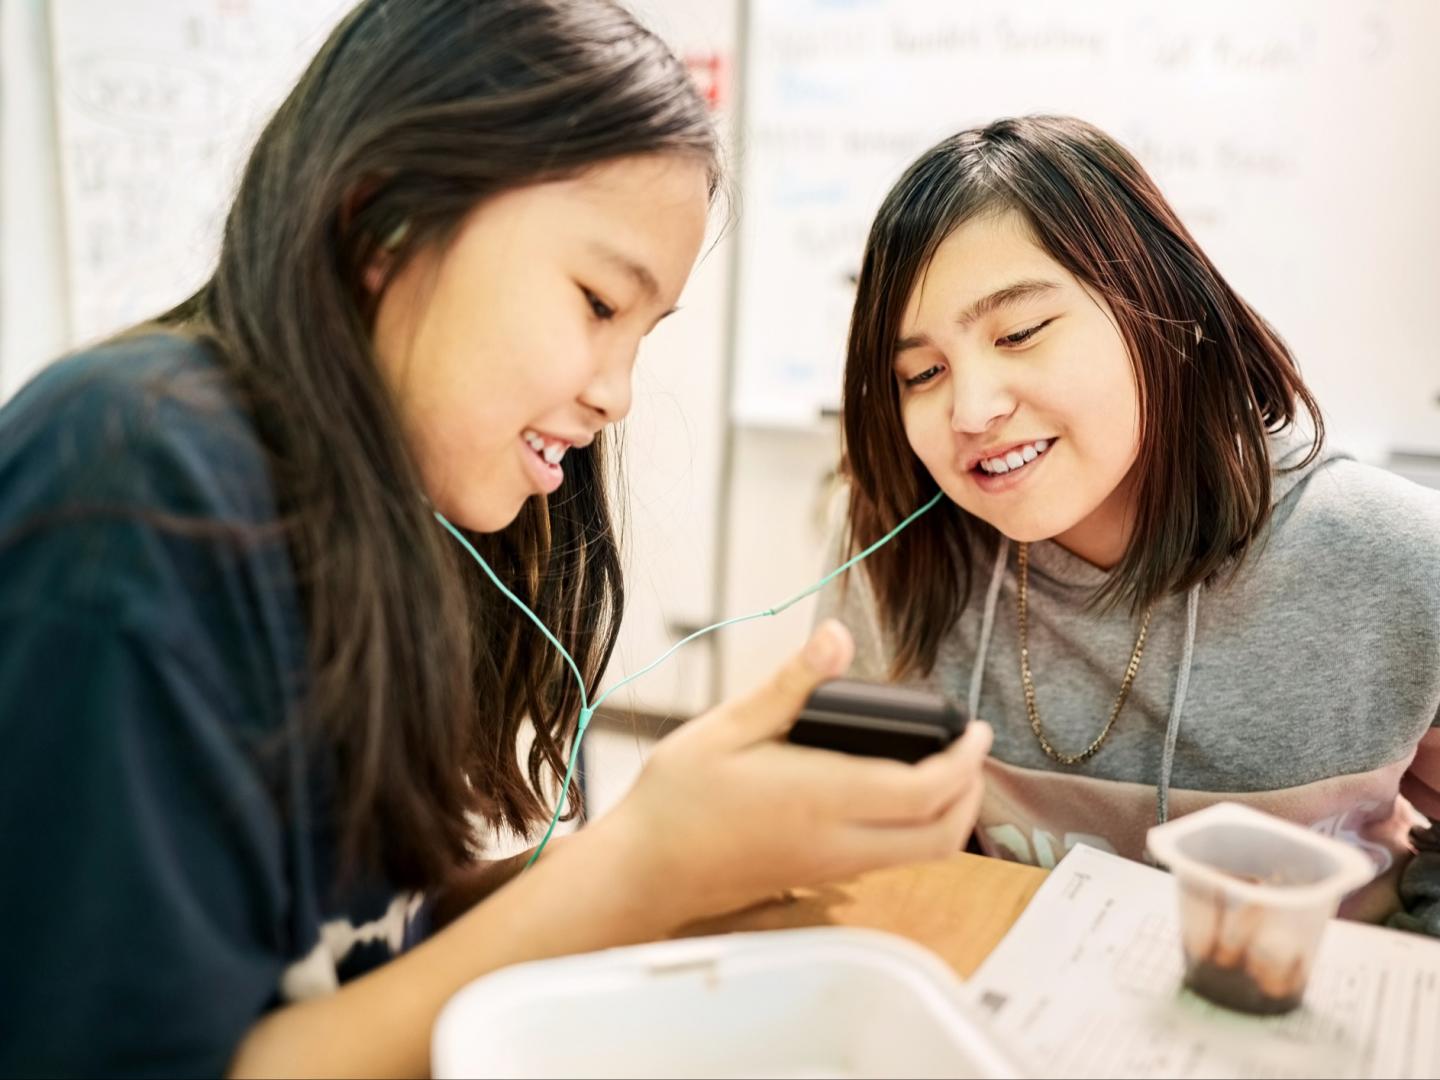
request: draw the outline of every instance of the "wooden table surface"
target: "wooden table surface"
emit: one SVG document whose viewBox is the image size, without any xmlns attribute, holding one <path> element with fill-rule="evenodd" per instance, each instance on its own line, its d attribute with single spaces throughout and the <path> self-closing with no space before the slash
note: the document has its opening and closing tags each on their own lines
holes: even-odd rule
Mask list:
<svg viewBox="0 0 1440 1080">
<path fill-rule="evenodd" d="M 969 977 L 996 946 L 1046 878 L 1046 870 L 969 854 L 959 854 L 943 861 L 872 872 L 844 884 L 803 891 L 730 915 L 689 925 L 679 936 L 831 925 L 869 928 L 892 932 L 922 944 L 941 956 L 961 977 Z"/>
</svg>

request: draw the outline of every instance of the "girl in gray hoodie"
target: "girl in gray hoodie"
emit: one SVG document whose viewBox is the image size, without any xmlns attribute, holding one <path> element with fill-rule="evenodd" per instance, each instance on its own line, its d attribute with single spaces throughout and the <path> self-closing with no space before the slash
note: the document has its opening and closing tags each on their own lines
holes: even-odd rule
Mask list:
<svg viewBox="0 0 1440 1080">
<path fill-rule="evenodd" d="M 1440 816 L 1440 494 L 1325 450 L 1323 417 L 1282 339 L 1223 279 L 1133 156 L 1102 132 L 1073 118 L 1036 117 L 1001 121 L 948 138 L 913 163 L 883 202 L 867 241 L 847 352 L 843 420 L 850 505 L 835 555 L 851 555 L 878 540 L 939 489 L 947 498 L 822 596 L 820 616 L 840 616 L 857 636 L 856 675 L 922 684 L 965 702 L 996 731 L 977 839 L 987 853 L 1048 867 L 1078 841 L 1139 859 L 1147 826 L 1227 798 L 1355 843 L 1373 857 L 1377 879 L 1347 901 L 1344 913 L 1440 934 L 1440 861 L 1424 815 Z"/>
</svg>

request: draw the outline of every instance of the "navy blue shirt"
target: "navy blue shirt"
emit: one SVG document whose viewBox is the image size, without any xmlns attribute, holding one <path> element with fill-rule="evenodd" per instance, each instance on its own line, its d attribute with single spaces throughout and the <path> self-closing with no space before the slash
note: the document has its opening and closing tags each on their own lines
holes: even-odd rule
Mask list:
<svg viewBox="0 0 1440 1080">
<path fill-rule="evenodd" d="M 393 956 L 420 933 L 419 900 L 374 881 L 340 884 L 327 756 L 298 736 L 307 657 L 303 614 L 264 453 L 212 354 L 184 338 L 153 334 L 102 347 L 52 365 L 0 411 L 0 932 L 0 1075 L 219 1075 L 245 1033 L 268 1009 L 328 990 Z"/>
</svg>

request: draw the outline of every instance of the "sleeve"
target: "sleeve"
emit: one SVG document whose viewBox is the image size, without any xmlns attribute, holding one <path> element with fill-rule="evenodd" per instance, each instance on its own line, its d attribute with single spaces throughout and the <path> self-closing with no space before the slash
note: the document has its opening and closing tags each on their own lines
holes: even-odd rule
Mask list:
<svg viewBox="0 0 1440 1080">
<path fill-rule="evenodd" d="M 292 932 L 292 844 L 279 812 L 289 751 L 259 608 L 271 564 L 258 546 L 216 542 L 164 522 L 246 522 L 263 510 L 251 495 L 264 473 L 227 412 L 158 388 L 178 362 L 168 352 L 136 352 L 58 364 L 8 404 L 0 425 L 0 811 L 0 1075 L 220 1075 L 247 1029 L 275 1002 Z"/>
<path fill-rule="evenodd" d="M 1440 937 L 1440 716 L 1437 721 L 1422 738 L 1410 768 L 1402 781 L 1401 792 L 1412 805 L 1429 819 L 1429 826 L 1412 831 L 1416 852 L 1403 871 L 1399 888 L 1402 910 L 1390 918 L 1390 926 Z"/>
<path fill-rule="evenodd" d="M 0 982 L 0 1075 L 223 1075 L 241 1037 L 274 1000 L 283 966 L 284 860 L 274 802 L 224 714 L 226 698 L 165 642 L 78 612 L 0 613 L 0 823 L 0 860 L 6 883 L 0 890 L 0 970 L 12 976 Z"/>
<path fill-rule="evenodd" d="M 827 618 L 836 618 L 850 630 L 857 650 L 848 676 L 873 681 L 889 681 L 890 659 L 873 591 L 862 562 L 841 575 L 823 589 L 819 595 L 815 618 L 816 624 Z M 851 557 L 846 545 L 848 525 L 843 512 L 847 502 L 843 488 L 832 505 L 829 520 L 826 568 L 831 571 Z"/>
</svg>

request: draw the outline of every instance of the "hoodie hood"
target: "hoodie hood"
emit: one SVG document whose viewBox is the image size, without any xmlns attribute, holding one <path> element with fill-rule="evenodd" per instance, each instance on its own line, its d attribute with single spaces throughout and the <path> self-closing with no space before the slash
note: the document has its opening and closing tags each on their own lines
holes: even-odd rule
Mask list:
<svg viewBox="0 0 1440 1080">
<path fill-rule="evenodd" d="M 1272 471 L 1272 508 L 1278 507 L 1290 497 L 1312 473 L 1330 461 L 1349 460 L 1351 455 L 1334 450 L 1327 445 L 1323 446 L 1310 462 L 1302 464 L 1314 445 L 1314 436 L 1310 430 L 1292 425 L 1281 432 L 1270 437 L 1270 447 Z"/>
</svg>

